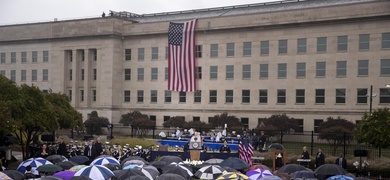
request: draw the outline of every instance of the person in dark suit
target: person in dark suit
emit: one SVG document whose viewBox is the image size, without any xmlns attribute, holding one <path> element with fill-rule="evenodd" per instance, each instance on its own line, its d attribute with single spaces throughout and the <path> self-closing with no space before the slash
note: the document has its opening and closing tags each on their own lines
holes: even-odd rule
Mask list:
<svg viewBox="0 0 390 180">
<path fill-rule="evenodd" d="M 266 147 L 265 149 L 266 141 L 267 137 L 266 136 L 264 133 L 264 131 L 261 131 L 261 134 L 259 138 L 259 151 L 265 151 Z"/>
<path fill-rule="evenodd" d="M 346 169 L 347 165 L 347 162 L 344 156 L 342 155 L 344 154 L 340 154 L 339 157 L 338 159 L 337 157 L 335 164 L 337 164 L 345 169 Z"/>
<path fill-rule="evenodd" d="M 86 156 L 91 160 L 95 159 L 96 155 L 96 150 L 91 141 L 89 141 L 87 146 L 84 149 L 84 156 Z"/>
<path fill-rule="evenodd" d="M 35 157 L 40 157 L 45 158 L 49 156 L 50 155 L 49 153 L 49 149 L 48 151 L 47 146 L 48 145 L 44 144 L 41 146 L 41 150 L 40 148 L 35 155 Z"/>
<path fill-rule="evenodd" d="M 301 155 L 301 159 L 310 159 L 310 156 L 307 150 L 307 148 L 305 145 L 303 148 L 303 151 Z M 308 167 L 308 164 L 310 163 L 306 162 L 301 162 L 300 164 L 306 167 Z"/>
<path fill-rule="evenodd" d="M 257 135 L 254 131 L 251 139 L 251 143 L 253 148 L 253 150 L 257 150 L 257 148 L 259 144 L 259 136 L 257 136 Z"/>
<path fill-rule="evenodd" d="M 227 144 L 227 141 L 225 141 L 224 140 L 223 145 L 220 149 L 220 153 L 230 153 L 231 152 L 230 148 Z"/>
<path fill-rule="evenodd" d="M 315 164 L 315 168 L 316 168 L 324 164 L 325 164 L 325 156 L 322 152 L 322 148 L 319 148 L 317 154 L 316 153 Z"/>
<path fill-rule="evenodd" d="M 101 140 L 99 136 L 96 140 L 95 144 L 94 144 L 96 152 L 97 157 L 98 156 L 103 154 L 103 150 Z"/>
<path fill-rule="evenodd" d="M 26 173 L 25 171 L 24 178 L 27 179 L 34 179 L 39 177 L 37 176 L 36 175 L 32 173 L 32 168 L 29 164 L 26 168 Z"/>
<path fill-rule="evenodd" d="M 190 138 L 187 143 L 184 145 L 183 150 L 184 152 L 188 152 L 189 150 L 190 142 Z"/>
<path fill-rule="evenodd" d="M 68 155 L 67 150 L 66 144 L 64 142 L 63 138 L 61 137 L 57 140 L 59 140 L 59 144 L 57 152 L 58 155 L 66 156 Z"/>
</svg>

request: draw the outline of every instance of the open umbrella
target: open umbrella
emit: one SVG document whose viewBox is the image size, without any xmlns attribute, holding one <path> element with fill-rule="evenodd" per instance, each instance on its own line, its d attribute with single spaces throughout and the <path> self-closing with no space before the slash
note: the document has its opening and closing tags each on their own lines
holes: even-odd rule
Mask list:
<svg viewBox="0 0 390 180">
<path fill-rule="evenodd" d="M 306 170 L 306 167 L 303 166 L 298 164 L 289 164 L 285 165 L 279 168 L 278 171 L 278 172 L 285 173 L 293 173 L 297 171 Z"/>
<path fill-rule="evenodd" d="M 71 180 L 93 180 L 91 178 L 84 176 L 75 176 L 70 179 Z"/>
<path fill-rule="evenodd" d="M 186 171 L 181 168 L 177 166 L 167 166 L 162 169 L 162 174 L 169 173 L 177 174 L 180 175 L 186 179 L 191 179 L 191 175 L 190 177 L 189 175 Z"/>
<path fill-rule="evenodd" d="M 304 170 L 300 171 L 297 171 L 293 173 L 291 177 L 292 179 L 301 178 L 306 178 L 304 179 L 311 178 L 315 178 L 315 174 L 311 171 Z"/>
<path fill-rule="evenodd" d="M 331 176 L 334 175 L 345 175 L 347 172 L 340 166 L 336 164 L 324 164 L 320 166 L 314 171 L 314 174 L 321 175 Z"/>
<path fill-rule="evenodd" d="M 371 180 L 368 178 L 362 177 L 359 177 L 355 178 L 355 180 Z"/>
<path fill-rule="evenodd" d="M 343 175 L 334 175 L 336 176 L 332 176 L 326 179 L 327 180 L 354 180 L 354 178 L 349 176 Z"/>
<path fill-rule="evenodd" d="M 155 161 L 150 164 L 160 170 L 165 166 L 166 166 L 166 162 L 160 161 Z"/>
<path fill-rule="evenodd" d="M 106 167 L 101 165 L 95 165 L 91 166 L 88 166 L 81 169 L 75 173 L 75 176 L 86 176 L 92 179 L 108 179 L 114 176 L 114 173 Z"/>
<path fill-rule="evenodd" d="M 100 157 L 102 158 L 98 158 L 94 160 L 89 164 L 92 165 L 102 165 L 112 163 L 110 164 L 115 164 L 120 165 L 119 161 L 116 159 L 112 157 Z"/>
<path fill-rule="evenodd" d="M 260 169 L 267 170 L 271 171 L 271 170 L 268 166 L 261 164 L 255 164 L 257 165 L 253 165 L 248 168 L 248 171 L 256 169 Z"/>
<path fill-rule="evenodd" d="M 149 178 L 145 176 L 137 175 L 132 175 L 134 176 L 130 176 L 124 179 L 125 180 L 149 180 Z"/>
<path fill-rule="evenodd" d="M 0 172 L 0 180 L 11 180 L 13 179 L 9 177 L 9 176 L 2 172 Z"/>
<path fill-rule="evenodd" d="M 75 174 L 75 173 L 74 171 L 66 170 L 65 171 L 61 171 L 54 174 L 53 175 L 53 176 L 61 178 L 65 180 L 68 180 L 72 178 Z"/>
<path fill-rule="evenodd" d="M 149 165 L 145 166 L 143 166 L 142 169 L 144 169 L 150 173 L 154 179 L 160 175 L 160 173 L 158 169 L 153 166 Z"/>
<path fill-rule="evenodd" d="M 195 176 L 201 179 L 215 179 L 219 177 L 219 176 L 223 174 L 224 169 L 218 165 L 208 165 L 199 169 L 195 174 Z"/>
<path fill-rule="evenodd" d="M 204 162 L 204 163 L 211 164 L 216 164 L 217 165 L 223 161 L 223 159 L 213 158 L 211 159 L 210 159 Z"/>
<path fill-rule="evenodd" d="M 74 166 L 79 165 L 77 163 L 70 161 L 66 161 L 64 162 L 60 162 L 55 165 L 57 165 L 61 167 L 66 170 L 67 170 L 73 167 Z"/>
<path fill-rule="evenodd" d="M 51 162 L 46 160 L 47 159 L 39 158 L 31 158 L 24 161 L 18 166 L 17 171 L 18 171 L 24 174 L 26 172 L 26 168 L 27 166 L 31 166 L 32 168 L 32 173 L 38 175 L 38 171 L 36 171 L 36 167 L 37 168 L 40 166 L 47 164 L 52 164 Z"/>
<path fill-rule="evenodd" d="M 76 172 L 85 167 L 88 167 L 85 165 L 76 165 L 72 167 L 68 170 L 70 170 Z"/>
<path fill-rule="evenodd" d="M 60 155 L 51 155 L 45 158 L 45 159 L 53 163 L 54 164 L 56 164 L 60 162 L 68 161 L 69 160 L 65 157 Z"/>
<path fill-rule="evenodd" d="M 281 180 L 283 179 L 277 176 L 265 176 L 259 179 L 262 180 Z"/>
<path fill-rule="evenodd" d="M 142 167 L 140 165 L 136 164 L 130 164 L 122 168 L 123 170 L 132 169 L 136 167 Z"/>
<path fill-rule="evenodd" d="M 107 164 L 102 165 L 104 166 L 111 170 L 112 171 L 116 170 L 120 170 L 121 169 L 120 165 L 109 163 Z"/>
<path fill-rule="evenodd" d="M 148 163 L 142 158 L 138 156 L 131 156 L 121 161 L 121 166 L 123 167 L 129 164 L 135 164 L 144 165 Z"/>
<path fill-rule="evenodd" d="M 243 170 L 248 168 L 248 163 L 239 158 L 235 157 L 228 157 L 230 158 L 226 159 L 219 164 L 222 167 L 229 167 L 239 170 Z"/>
<path fill-rule="evenodd" d="M 269 176 L 273 176 L 273 175 L 269 170 L 259 169 L 254 169 L 256 170 L 251 170 L 246 172 L 246 174 L 249 178 L 251 180 L 257 180 L 263 178 L 261 177 Z"/>
<path fill-rule="evenodd" d="M 64 179 L 52 176 L 45 176 L 38 179 L 43 180 L 62 180 Z"/>
<path fill-rule="evenodd" d="M 186 180 L 185 178 L 179 175 L 170 173 L 166 173 L 168 174 L 163 174 L 156 178 L 158 179 L 155 180 Z"/>
<path fill-rule="evenodd" d="M 219 180 L 247 180 L 248 178 L 249 177 L 239 172 L 226 172 L 224 173 L 216 179 Z"/>
<path fill-rule="evenodd" d="M 88 160 L 89 162 L 89 158 L 85 156 L 76 156 L 72 157 L 68 160 L 74 162 L 78 164 L 83 164 L 87 162 Z"/>
<path fill-rule="evenodd" d="M 235 169 L 230 167 L 221 167 L 227 172 L 236 172 L 239 171 Z"/>
<path fill-rule="evenodd" d="M 178 167 L 186 171 L 186 172 L 190 177 L 193 176 L 193 172 L 191 167 L 188 166 L 183 163 L 176 163 L 174 162 L 170 164 L 166 167 L 174 166 Z"/>
<path fill-rule="evenodd" d="M 24 174 L 18 171 L 14 170 L 6 170 L 2 172 L 14 180 L 23 180 L 24 178 Z"/>
<path fill-rule="evenodd" d="M 136 168 L 132 168 L 134 169 L 120 170 L 115 170 L 114 173 L 117 179 L 120 180 L 126 179 L 126 178 L 131 176 L 136 175 L 144 176 L 151 180 L 153 180 L 153 178 L 151 174 L 147 171 L 144 169 Z"/>
<path fill-rule="evenodd" d="M 284 149 L 284 146 L 282 144 L 278 143 L 275 143 L 271 144 L 268 148 L 282 149 Z"/>
<path fill-rule="evenodd" d="M 182 159 L 180 157 L 176 156 L 163 156 L 160 160 L 160 161 L 165 162 L 167 163 L 165 164 L 172 164 L 170 163 L 175 162 L 177 163 L 182 162 Z"/>
<path fill-rule="evenodd" d="M 36 170 L 40 172 L 50 173 L 54 173 L 60 171 L 61 171 L 64 169 L 60 167 L 60 166 L 52 164 L 47 164 L 45 165 L 39 166 Z"/>
</svg>

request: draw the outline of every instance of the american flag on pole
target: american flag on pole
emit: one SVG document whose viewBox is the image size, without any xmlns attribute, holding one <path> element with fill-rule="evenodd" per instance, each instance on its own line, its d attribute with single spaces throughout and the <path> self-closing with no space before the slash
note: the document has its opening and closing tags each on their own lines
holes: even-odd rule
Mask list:
<svg viewBox="0 0 390 180">
<path fill-rule="evenodd" d="M 195 49 L 196 51 L 195 42 L 195 30 L 197 19 L 182 23 L 176 23 L 170 22 L 168 36 L 168 90 L 174 91 L 187 92 L 193 92 L 197 90 L 196 87 L 195 56 Z"/>
<path fill-rule="evenodd" d="M 247 150 L 247 155 L 246 153 L 247 159 L 247 161 L 249 165 L 252 165 L 253 164 L 252 159 L 253 154 L 254 154 L 253 150 L 253 146 L 249 143 Z"/>
<path fill-rule="evenodd" d="M 245 161 L 246 162 L 248 162 L 247 158 L 247 154 L 245 146 L 243 145 L 241 141 L 239 143 L 238 149 L 239 147 L 239 158 Z"/>
</svg>

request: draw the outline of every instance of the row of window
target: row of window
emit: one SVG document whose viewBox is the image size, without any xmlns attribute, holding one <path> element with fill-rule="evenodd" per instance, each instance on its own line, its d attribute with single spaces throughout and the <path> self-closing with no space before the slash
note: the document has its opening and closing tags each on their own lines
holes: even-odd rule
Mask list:
<svg viewBox="0 0 390 180">
<path fill-rule="evenodd" d="M 326 53 L 328 50 L 328 37 L 316 37 L 316 53 Z M 370 34 L 360 34 L 359 37 L 358 47 L 360 51 L 366 51 L 370 50 Z M 337 52 L 348 52 L 348 41 L 350 40 L 348 36 L 344 35 L 345 36 L 337 36 Z M 308 49 L 307 38 L 300 38 L 296 40 L 297 54 L 306 54 Z M 270 49 L 273 45 L 267 40 L 263 40 L 265 41 L 260 41 L 260 47 L 259 51 L 261 56 L 268 56 L 270 53 Z M 283 55 L 288 53 L 288 39 L 283 39 L 278 41 L 278 54 Z M 390 49 L 390 32 L 386 33 L 382 33 L 381 44 L 382 49 Z M 252 42 L 243 42 L 243 46 L 242 53 L 244 57 L 248 57 L 252 56 Z M 235 57 L 235 42 L 226 43 L 226 57 Z M 219 57 L 219 44 L 210 44 L 210 58 L 215 58 Z M 159 56 L 159 47 L 151 47 L 151 60 L 158 60 Z M 141 61 L 145 60 L 145 48 L 137 48 L 137 60 Z M 196 45 L 196 51 L 195 53 L 197 58 L 202 58 L 203 54 L 203 49 L 202 45 Z M 132 49 L 125 49 L 125 60 L 132 60 Z M 168 57 L 168 49 L 169 48 L 165 47 L 165 59 L 169 58 Z"/>
<path fill-rule="evenodd" d="M 78 49 L 77 51 L 76 49 L 76 56 L 78 56 L 79 57 L 81 61 L 85 61 L 85 52 L 89 53 L 93 60 L 96 61 L 97 61 L 97 49 L 90 49 L 86 50 L 82 49 Z M 68 62 L 72 62 L 74 58 L 73 57 L 73 50 L 65 50 L 65 56 L 67 57 L 68 61 Z"/>
<path fill-rule="evenodd" d="M 369 75 L 369 60 L 358 60 L 357 75 L 365 77 Z M 336 77 L 347 77 L 347 61 L 336 61 Z M 390 76 L 390 59 L 382 59 L 380 62 L 380 69 L 379 67 L 380 76 Z M 316 66 L 315 77 L 326 77 L 326 70 L 327 68 L 325 60 L 324 62 L 316 62 Z M 307 70 L 305 62 L 296 63 L 296 78 L 306 78 L 306 70 Z M 277 63 L 277 78 L 287 78 L 287 63 Z M 267 79 L 269 76 L 269 64 L 260 64 L 259 75 L 259 79 Z M 252 72 L 250 63 L 242 66 L 242 79 L 250 79 Z M 234 79 L 234 65 L 225 65 L 225 79 Z M 210 66 L 209 75 L 210 79 L 218 79 L 218 66 Z M 144 81 L 145 72 L 145 68 L 137 68 L 137 81 Z M 158 68 L 151 68 L 151 80 L 158 80 Z M 124 80 L 131 80 L 131 69 L 127 68 L 123 70 L 124 74 Z M 196 67 L 196 79 L 202 79 L 202 67 Z M 168 78 L 168 69 L 166 66 L 164 76 L 165 80 L 169 79 Z"/>
<path fill-rule="evenodd" d="M 96 89 L 91 89 L 91 98 L 92 102 L 96 102 L 97 100 L 97 93 Z M 79 90 L 80 94 L 79 93 L 80 99 L 79 98 L 80 102 L 84 102 L 85 100 L 85 98 L 84 89 Z M 70 100 L 72 100 L 73 92 L 70 88 L 68 91 L 68 96 Z"/>
<path fill-rule="evenodd" d="M 83 81 L 85 80 L 85 69 L 80 69 L 80 80 Z M 97 70 L 95 67 L 92 72 L 92 80 L 97 80 Z M 73 70 L 71 69 L 67 70 L 69 71 L 68 74 L 69 75 L 68 77 L 69 79 L 67 80 L 72 81 L 73 79 Z"/>
<path fill-rule="evenodd" d="M 38 70 L 34 69 L 32 70 L 31 71 L 31 81 L 34 82 L 38 80 Z M 27 70 L 20 70 L 20 81 L 25 82 L 23 81 L 27 81 L 27 75 L 28 77 Z M 43 69 L 42 72 L 42 81 L 48 81 L 49 79 L 49 70 L 47 69 Z M 15 82 L 16 82 L 16 76 L 17 78 L 16 71 L 17 70 L 10 70 L 10 79 Z M 4 70 L 0 70 L 0 75 L 6 76 L 6 71 Z"/>
<path fill-rule="evenodd" d="M 20 62 L 23 63 L 28 63 L 30 58 L 32 63 L 38 63 L 38 51 L 32 51 L 30 56 L 26 53 L 28 52 L 21 52 L 20 55 Z M 7 53 L 3 52 L 1 53 L 0 54 L 0 64 L 6 64 L 7 62 Z M 11 64 L 15 64 L 17 61 L 17 53 L 15 52 L 11 52 L 10 55 L 10 62 Z M 43 51 L 42 54 L 42 62 L 49 62 L 49 51 Z"/>
<path fill-rule="evenodd" d="M 356 92 L 356 104 L 367 104 L 368 88 L 358 88 Z M 346 104 L 347 93 L 346 89 L 335 89 L 335 104 Z M 306 89 L 295 89 L 295 104 L 306 104 Z M 390 103 L 390 88 L 380 88 L 379 103 L 383 104 Z M 324 89 L 315 89 L 314 100 L 315 104 L 325 104 L 326 94 Z M 259 104 L 265 104 L 269 103 L 268 89 L 261 89 L 256 92 L 257 94 Z M 286 104 L 287 100 L 286 89 L 277 89 L 276 95 L 276 104 Z M 247 104 L 251 103 L 251 97 L 253 98 L 253 95 L 251 96 L 251 90 L 241 90 L 241 103 Z M 234 90 L 225 90 L 224 94 L 225 98 L 224 103 L 234 103 Z M 219 91 L 215 90 L 209 90 L 208 103 L 217 103 Z M 150 103 L 157 103 L 158 99 L 158 90 L 150 90 Z M 137 90 L 136 98 L 137 97 L 136 103 L 143 103 L 145 95 L 144 90 Z M 194 93 L 193 100 L 194 103 L 201 103 L 202 99 L 202 91 L 199 90 Z M 164 90 L 164 102 L 168 103 L 172 102 L 172 92 L 168 90 Z M 124 90 L 123 95 L 123 101 L 127 103 L 131 101 L 131 90 Z M 179 103 L 186 103 L 187 99 L 187 92 L 179 92 L 179 98 L 178 96 Z"/>
</svg>

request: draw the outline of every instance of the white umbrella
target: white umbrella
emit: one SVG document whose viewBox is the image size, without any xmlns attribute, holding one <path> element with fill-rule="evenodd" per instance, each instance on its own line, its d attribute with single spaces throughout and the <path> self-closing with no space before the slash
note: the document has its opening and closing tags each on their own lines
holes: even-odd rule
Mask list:
<svg viewBox="0 0 390 180">
<path fill-rule="evenodd" d="M 201 179 L 216 179 L 221 175 L 223 174 L 224 170 L 223 168 L 217 165 L 210 165 L 200 168 L 195 174 L 195 176 Z"/>
<path fill-rule="evenodd" d="M 88 166 L 83 168 L 76 172 L 75 176 L 85 176 L 95 180 L 101 180 L 108 179 L 114 176 L 114 174 L 111 170 L 104 166 L 100 165 L 95 165 L 91 166 Z"/>
<path fill-rule="evenodd" d="M 51 162 L 45 159 L 41 158 L 31 158 L 24 161 L 18 166 L 17 171 L 21 172 L 21 173 L 25 174 L 27 165 L 32 167 L 32 173 L 38 175 L 39 173 L 39 172 L 35 170 L 40 166 L 48 164 L 52 164 Z"/>
<path fill-rule="evenodd" d="M 110 164 L 115 164 L 120 165 L 119 161 L 113 157 L 107 156 L 109 157 L 101 157 L 96 159 L 89 164 L 92 165 L 103 165 L 108 164 L 112 163 Z"/>
</svg>

